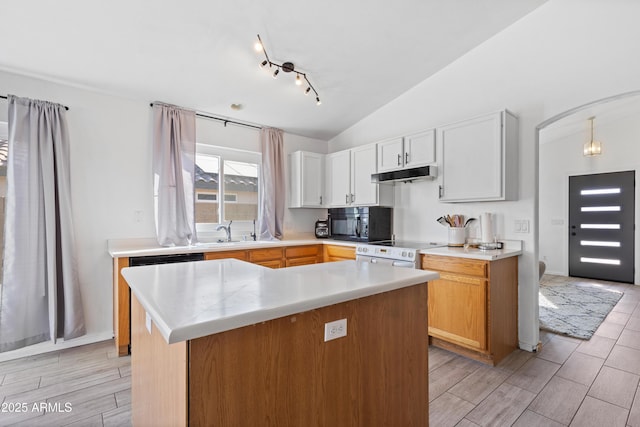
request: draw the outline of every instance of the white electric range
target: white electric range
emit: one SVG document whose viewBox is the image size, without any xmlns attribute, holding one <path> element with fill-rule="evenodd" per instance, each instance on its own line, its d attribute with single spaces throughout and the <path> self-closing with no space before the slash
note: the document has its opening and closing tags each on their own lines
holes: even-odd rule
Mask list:
<svg viewBox="0 0 640 427">
<path fill-rule="evenodd" d="M 419 251 L 425 249 L 429 249 L 437 247 L 447 246 L 447 243 L 426 242 L 398 241 L 392 240 L 370 242 L 356 245 L 356 260 L 365 262 L 386 264 L 398 267 L 411 268 L 421 268 L 420 261 Z"/>
</svg>

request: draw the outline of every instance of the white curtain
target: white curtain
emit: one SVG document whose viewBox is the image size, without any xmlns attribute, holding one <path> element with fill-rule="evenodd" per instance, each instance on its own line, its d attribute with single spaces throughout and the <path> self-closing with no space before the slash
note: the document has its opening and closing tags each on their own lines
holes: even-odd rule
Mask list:
<svg viewBox="0 0 640 427">
<path fill-rule="evenodd" d="M 194 189 L 195 163 L 195 112 L 156 102 L 153 106 L 153 158 L 155 221 L 158 243 L 163 246 L 186 245 L 197 242 L 195 223 Z"/>
<path fill-rule="evenodd" d="M 69 138 L 64 106 L 47 102 L 9 96 L 8 126 L 9 126 L 5 231 L 5 251 L 2 281 L 2 298 L 0 308 L 0 352 L 8 351 L 47 340 L 55 342 L 57 338 L 71 339 L 85 334 L 84 315 L 78 278 L 70 190 Z"/>
<path fill-rule="evenodd" d="M 260 141 L 262 156 L 261 179 L 262 184 L 261 201 L 261 212 L 259 224 L 259 240 L 266 240 L 283 239 L 283 224 L 284 218 L 285 198 L 284 154 L 283 131 L 279 129 L 269 128 L 264 128 L 260 130 Z"/>
</svg>

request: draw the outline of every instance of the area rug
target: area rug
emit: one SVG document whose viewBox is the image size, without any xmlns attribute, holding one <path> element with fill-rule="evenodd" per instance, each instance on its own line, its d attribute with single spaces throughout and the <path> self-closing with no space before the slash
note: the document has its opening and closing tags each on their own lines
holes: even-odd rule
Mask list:
<svg viewBox="0 0 640 427">
<path fill-rule="evenodd" d="M 603 288 L 596 285 L 550 282 L 540 284 L 539 291 L 539 312 L 540 328 L 552 332 L 586 340 L 590 339 L 592 335 L 622 296 L 623 292 Z"/>
</svg>

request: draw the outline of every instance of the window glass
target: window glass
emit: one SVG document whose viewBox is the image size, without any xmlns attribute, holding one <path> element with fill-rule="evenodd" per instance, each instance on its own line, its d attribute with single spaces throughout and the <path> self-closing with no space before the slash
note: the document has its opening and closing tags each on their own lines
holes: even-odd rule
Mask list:
<svg viewBox="0 0 640 427">
<path fill-rule="evenodd" d="M 197 144 L 196 155 L 195 206 L 196 222 L 200 230 L 210 225 L 234 221 L 234 225 L 244 221 L 251 222 L 258 217 L 259 174 L 260 154 L 221 147 L 217 147 L 203 144 Z"/>
</svg>

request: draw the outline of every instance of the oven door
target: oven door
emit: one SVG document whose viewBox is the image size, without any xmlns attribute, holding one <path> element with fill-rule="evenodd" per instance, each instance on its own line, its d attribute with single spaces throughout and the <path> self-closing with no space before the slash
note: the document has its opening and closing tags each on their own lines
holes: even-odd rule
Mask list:
<svg viewBox="0 0 640 427">
<path fill-rule="evenodd" d="M 416 268 L 416 264 L 414 262 L 389 259 L 370 256 L 360 255 L 356 255 L 356 261 L 366 262 L 371 263 L 386 265 L 403 268 Z"/>
</svg>

